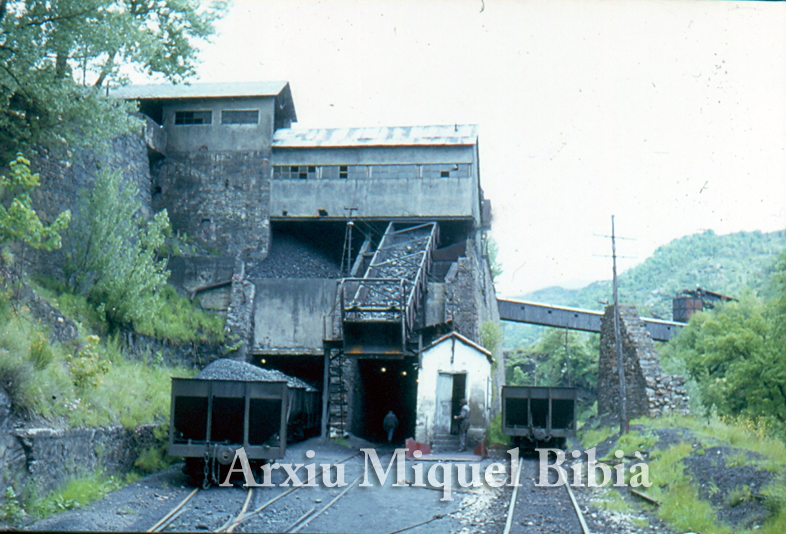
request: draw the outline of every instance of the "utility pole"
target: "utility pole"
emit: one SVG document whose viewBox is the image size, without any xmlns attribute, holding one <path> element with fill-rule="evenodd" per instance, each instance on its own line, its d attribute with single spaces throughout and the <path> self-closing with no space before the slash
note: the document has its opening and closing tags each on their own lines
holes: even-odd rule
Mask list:
<svg viewBox="0 0 786 534">
<path fill-rule="evenodd" d="M 568 330 L 566 327 L 565 332 L 565 360 L 568 382 L 568 386 L 572 388 L 572 382 L 570 369 L 569 364 L 569 357 L 568 334 Z"/>
<path fill-rule="evenodd" d="M 612 243 L 613 275 L 614 325 L 615 344 L 616 348 L 619 381 L 620 401 L 620 436 L 627 432 L 627 413 L 626 400 L 627 396 L 624 363 L 621 340 L 617 277 L 616 257 L 616 243 L 614 223 L 614 217 L 612 214 L 612 233 L 611 237 Z"/>
</svg>

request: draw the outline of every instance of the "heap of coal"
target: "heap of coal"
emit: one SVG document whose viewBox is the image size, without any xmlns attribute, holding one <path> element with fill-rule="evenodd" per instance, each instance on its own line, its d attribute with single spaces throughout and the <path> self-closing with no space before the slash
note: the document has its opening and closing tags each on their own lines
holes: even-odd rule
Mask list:
<svg viewBox="0 0 786 534">
<path fill-rule="evenodd" d="M 250 267 L 247 273 L 247 277 L 252 278 L 337 278 L 341 277 L 340 266 L 329 255 L 315 246 L 283 233 L 274 234 L 268 255 L 264 260 Z"/>
<path fill-rule="evenodd" d="M 308 391 L 315 391 L 313 388 L 303 381 L 297 378 L 289 376 L 277 370 L 268 369 L 264 369 L 248 363 L 226 358 L 214 361 L 205 368 L 195 377 L 199 379 L 212 380 L 233 380 L 270 382 L 275 381 L 286 381 L 289 387 L 296 388 L 304 388 Z"/>
</svg>

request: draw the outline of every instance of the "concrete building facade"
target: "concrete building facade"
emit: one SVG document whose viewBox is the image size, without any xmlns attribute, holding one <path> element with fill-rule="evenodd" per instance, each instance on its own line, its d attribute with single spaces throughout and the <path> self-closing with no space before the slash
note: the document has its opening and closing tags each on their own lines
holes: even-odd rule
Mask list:
<svg viewBox="0 0 786 534">
<path fill-rule="evenodd" d="M 424 348 L 451 332 L 461 333 L 462 347 L 480 343 L 481 323 L 498 320 L 492 280 L 485 252 L 485 233 L 491 222 L 490 203 L 484 199 L 480 181 L 477 127 L 469 125 L 304 130 L 290 127 L 298 119 L 287 82 L 253 84 L 198 84 L 190 86 L 131 86 L 117 90 L 114 96 L 138 102 L 146 123 L 152 212 L 167 208 L 174 230 L 199 242 L 210 254 L 178 258 L 173 264 L 171 281 L 183 291 L 197 291 L 206 306 L 227 314 L 227 329 L 243 343 L 238 357 L 298 376 L 323 390 L 324 430 L 336 436 L 348 431 L 369 439 L 381 439 L 383 416 L 394 407 L 400 418 L 400 439 L 416 434 L 419 379 L 424 373 Z M 479 401 L 488 412 L 494 395 Z"/>
</svg>

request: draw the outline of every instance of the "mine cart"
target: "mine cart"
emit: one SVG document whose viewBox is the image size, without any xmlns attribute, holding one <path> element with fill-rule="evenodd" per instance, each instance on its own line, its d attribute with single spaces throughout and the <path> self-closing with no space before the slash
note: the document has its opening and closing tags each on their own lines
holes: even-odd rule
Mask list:
<svg viewBox="0 0 786 534">
<path fill-rule="evenodd" d="M 511 386 L 502 386 L 502 406 L 503 434 L 514 438 L 521 446 L 528 447 L 550 446 L 563 447 L 567 437 L 576 437 L 577 388 L 567 387 Z"/>
</svg>

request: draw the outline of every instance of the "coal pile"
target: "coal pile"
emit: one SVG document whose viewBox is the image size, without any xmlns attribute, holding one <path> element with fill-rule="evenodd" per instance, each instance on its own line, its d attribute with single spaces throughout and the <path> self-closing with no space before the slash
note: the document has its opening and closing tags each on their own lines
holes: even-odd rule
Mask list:
<svg viewBox="0 0 786 534">
<path fill-rule="evenodd" d="M 252 278 L 338 278 L 341 277 L 340 264 L 333 260 L 329 254 L 310 244 L 299 240 L 290 235 L 283 234 L 274 234 L 267 258 L 248 269 L 247 277 Z M 337 251 L 340 258 L 341 251 Z"/>
<path fill-rule="evenodd" d="M 248 363 L 230 359 L 225 358 L 214 361 L 205 368 L 194 378 L 208 380 L 231 380 L 254 381 L 270 382 L 277 381 L 286 381 L 289 387 L 296 388 L 304 388 L 308 391 L 316 391 L 311 386 L 299 379 L 285 374 L 277 370 L 268 369 L 264 369 Z"/>
</svg>

